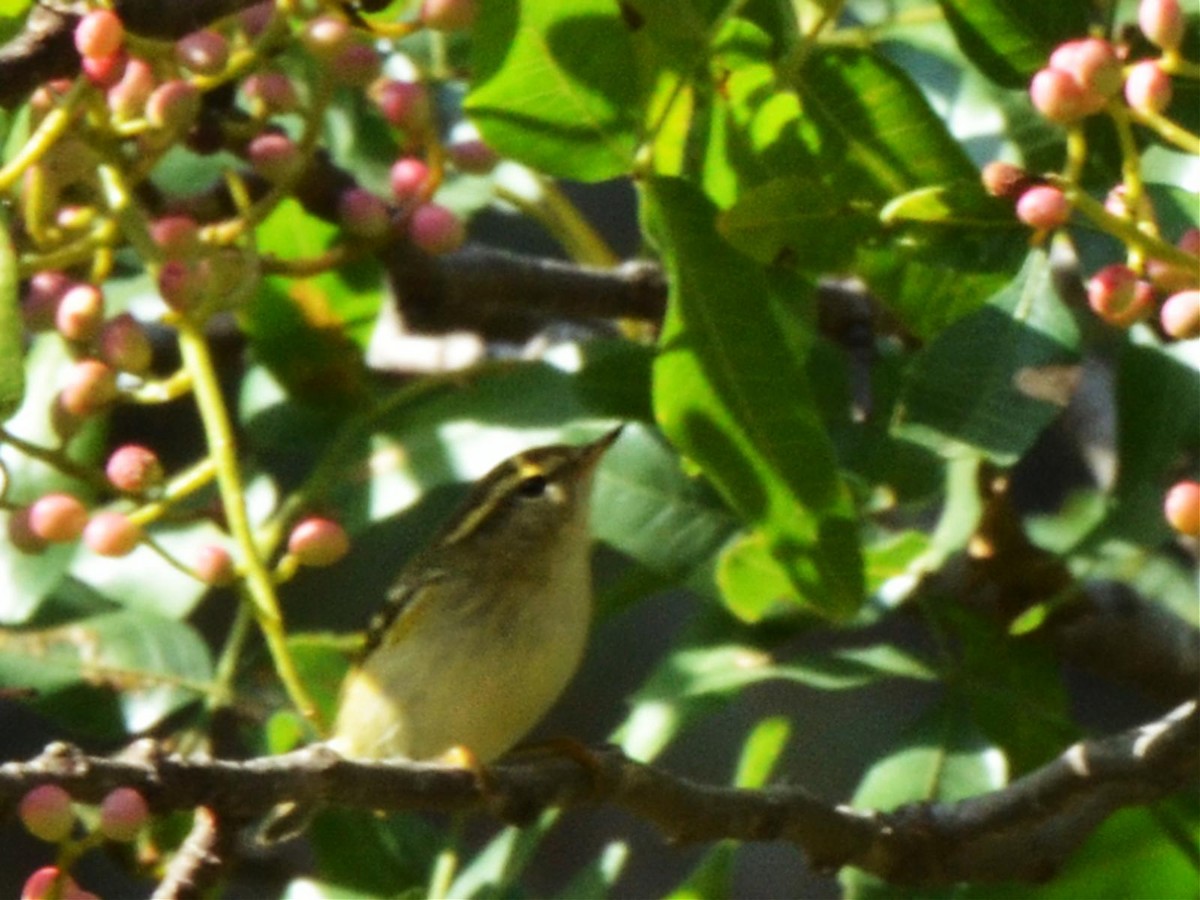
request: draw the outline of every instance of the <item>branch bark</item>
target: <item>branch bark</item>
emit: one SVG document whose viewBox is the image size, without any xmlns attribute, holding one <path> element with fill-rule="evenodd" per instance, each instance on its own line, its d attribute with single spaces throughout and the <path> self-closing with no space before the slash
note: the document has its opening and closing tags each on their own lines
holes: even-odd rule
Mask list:
<svg viewBox="0 0 1200 900">
<path fill-rule="evenodd" d="M 518 755 L 487 769 L 485 778 L 465 769 L 407 761 L 367 763 L 342 759 L 321 744 L 282 756 L 238 761 L 186 758 L 161 754 L 151 741 L 135 745 L 139 753 L 121 758 L 91 757 L 66 744 L 52 744 L 36 759 L 0 765 L 0 809 L 11 809 L 32 786 L 55 782 L 81 801 L 96 802 L 118 785 L 137 787 L 156 811 L 205 806 L 217 820 L 245 821 L 262 815 L 282 801 L 373 809 L 457 812 L 482 811 L 511 822 L 526 823 L 547 807 L 614 805 L 640 816 L 674 841 L 789 841 L 804 851 L 816 870 L 831 872 L 850 864 L 894 883 L 928 887 L 963 882 L 1043 880 L 1055 872 L 1099 823 L 1119 808 L 1151 802 L 1190 785 L 1200 776 L 1200 710 L 1191 700 L 1160 719 L 1122 733 L 1073 745 L 1054 761 L 1002 789 L 954 803 L 919 803 L 886 813 L 825 803 L 801 787 L 773 787 L 756 791 L 700 784 L 628 758 L 612 747 L 591 751 L 587 766 L 570 757 Z"/>
</svg>

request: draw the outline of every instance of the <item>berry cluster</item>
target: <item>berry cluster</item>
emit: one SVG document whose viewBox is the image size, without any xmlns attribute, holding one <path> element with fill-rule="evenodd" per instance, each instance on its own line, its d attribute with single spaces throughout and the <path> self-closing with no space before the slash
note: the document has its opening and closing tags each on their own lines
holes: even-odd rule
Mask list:
<svg viewBox="0 0 1200 900">
<path fill-rule="evenodd" d="M 1130 60 L 1130 45 L 1091 36 L 1062 43 L 1030 81 L 1029 96 L 1040 115 L 1070 129 L 1067 165 L 1062 173 L 1037 176 L 1007 162 L 988 163 L 981 176 L 989 194 L 1014 200 L 1017 219 L 1036 230 L 1036 239 L 1067 224 L 1077 212 L 1125 245 L 1126 258 L 1103 266 L 1086 280 L 1087 302 L 1096 316 L 1112 327 L 1127 328 L 1156 316 L 1161 335 L 1170 341 L 1200 338 L 1200 230 L 1193 228 L 1173 237 L 1162 234 L 1151 200 L 1141 179 L 1139 151 L 1133 125 L 1149 129 L 1160 139 L 1196 153 L 1200 139 L 1166 116 L 1172 100 L 1172 78 L 1200 79 L 1200 70 L 1178 52 L 1186 23 L 1178 0 L 1140 0 L 1137 22 L 1142 36 L 1160 52 L 1156 58 Z M 1117 130 L 1124 159 L 1122 182 L 1111 189 L 1102 205 L 1089 197 L 1079 185 L 1087 150 L 1082 121 L 1096 115 L 1108 116 Z M 1167 520 L 1182 533 L 1195 534 L 1200 501 L 1185 481 L 1172 491 L 1167 504 Z"/>
</svg>

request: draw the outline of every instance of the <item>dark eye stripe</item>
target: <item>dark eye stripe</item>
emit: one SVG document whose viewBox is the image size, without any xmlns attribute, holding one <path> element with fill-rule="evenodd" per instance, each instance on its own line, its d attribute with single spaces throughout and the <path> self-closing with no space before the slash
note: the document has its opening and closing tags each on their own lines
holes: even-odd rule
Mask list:
<svg viewBox="0 0 1200 900">
<path fill-rule="evenodd" d="M 522 479 L 517 488 L 518 493 L 524 497 L 533 499 L 543 496 L 549 483 L 544 475 L 539 475 L 528 476 Z"/>
</svg>

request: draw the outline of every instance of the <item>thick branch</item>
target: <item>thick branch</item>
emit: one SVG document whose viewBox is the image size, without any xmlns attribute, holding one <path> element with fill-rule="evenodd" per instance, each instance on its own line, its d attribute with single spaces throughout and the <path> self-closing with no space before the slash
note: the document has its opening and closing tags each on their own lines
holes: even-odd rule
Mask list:
<svg viewBox="0 0 1200 900">
<path fill-rule="evenodd" d="M 139 788 L 156 811 L 203 806 L 233 821 L 257 817 L 282 801 L 388 810 L 485 811 L 509 821 L 527 822 L 544 807 L 614 804 L 646 819 L 675 841 L 787 840 L 804 850 L 815 868 L 828 872 L 851 864 L 897 884 L 934 885 L 1048 877 L 1105 817 L 1121 807 L 1148 803 L 1192 784 L 1200 773 L 1200 713 L 1192 700 L 1160 720 L 1120 734 L 1074 745 L 1055 761 L 1002 789 L 953 804 L 916 804 L 891 812 L 859 811 L 822 802 L 800 787 L 775 787 L 757 791 L 702 785 L 628 758 L 614 748 L 596 750 L 588 767 L 566 757 L 517 756 L 488 769 L 486 779 L 465 770 L 424 763 L 365 763 L 346 760 L 319 746 L 283 756 L 237 762 L 158 756 L 148 744 L 138 758 L 91 758 L 64 744 L 52 745 L 37 759 L 0 765 L 0 808 L 12 807 L 29 788 L 47 782 L 59 784 L 80 800 L 96 802 L 117 785 Z"/>
</svg>

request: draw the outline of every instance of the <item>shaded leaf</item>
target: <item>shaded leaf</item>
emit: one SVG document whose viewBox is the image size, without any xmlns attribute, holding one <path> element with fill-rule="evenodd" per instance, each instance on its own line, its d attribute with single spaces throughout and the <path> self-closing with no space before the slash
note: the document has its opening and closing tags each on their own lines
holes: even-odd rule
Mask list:
<svg viewBox="0 0 1200 900">
<path fill-rule="evenodd" d="M 805 602 L 827 615 L 846 616 L 856 609 L 862 598 L 862 575 L 853 505 L 839 474 L 832 446 L 810 393 L 803 365 L 803 325 L 792 309 L 808 295 L 808 285 L 784 275 L 772 277 L 728 246 L 714 231 L 715 210 L 706 198 L 681 181 L 660 178 L 644 186 L 649 220 L 670 276 L 670 299 L 654 373 L 655 412 L 667 436 L 702 468 L 725 499 L 746 521 L 760 528 Z"/>
<path fill-rule="evenodd" d="M 1079 378 L 1078 357 L 1079 334 L 1073 319 L 1054 291 L 1047 254 L 1039 250 L 1032 252 L 1018 277 L 978 312 L 953 324 L 916 358 L 893 422 L 896 433 L 948 455 L 963 445 L 972 446 L 1000 465 L 1009 465 L 1019 458 L 1067 403 Z"/>
</svg>

